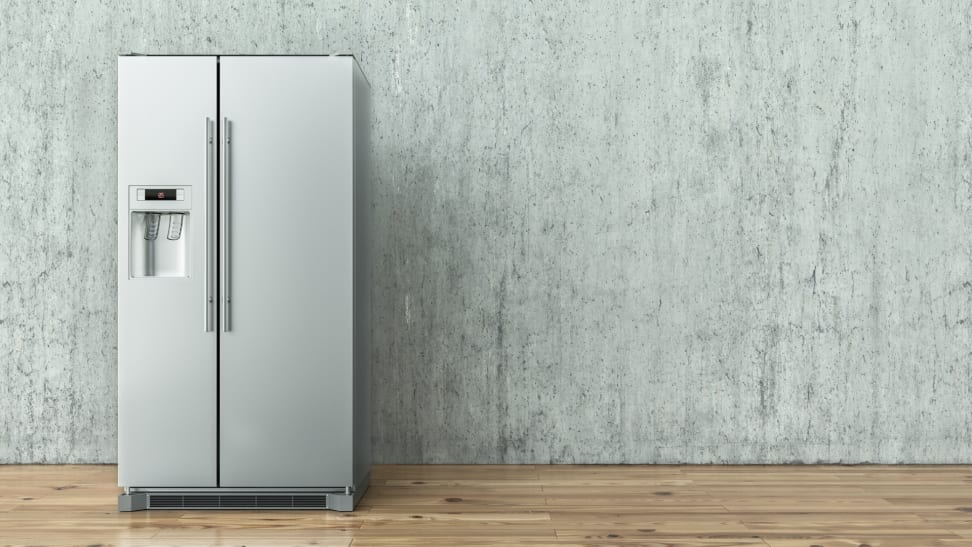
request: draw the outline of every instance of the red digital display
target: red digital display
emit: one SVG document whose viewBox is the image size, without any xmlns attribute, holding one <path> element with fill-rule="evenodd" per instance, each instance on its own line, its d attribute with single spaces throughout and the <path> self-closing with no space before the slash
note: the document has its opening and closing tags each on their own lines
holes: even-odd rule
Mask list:
<svg viewBox="0 0 972 547">
<path fill-rule="evenodd" d="M 177 189 L 145 189 L 145 200 L 177 200 Z"/>
</svg>

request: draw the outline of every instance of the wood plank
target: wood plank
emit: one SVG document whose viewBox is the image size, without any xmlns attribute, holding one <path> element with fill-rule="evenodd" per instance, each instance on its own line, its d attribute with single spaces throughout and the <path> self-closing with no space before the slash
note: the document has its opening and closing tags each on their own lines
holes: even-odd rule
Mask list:
<svg viewBox="0 0 972 547">
<path fill-rule="evenodd" d="M 372 498 L 382 499 L 401 496 L 410 496 L 415 495 L 449 497 L 461 497 L 470 491 L 471 486 L 446 486 L 422 484 L 409 486 L 370 486 L 367 495 Z M 474 487 L 477 495 L 498 496 L 542 496 L 546 494 L 542 485 L 527 486 L 515 484 L 492 486 L 478 486 Z"/>
<path fill-rule="evenodd" d="M 400 523 L 405 522 L 412 523 L 416 521 L 431 521 L 452 523 L 465 522 L 495 522 L 500 523 L 523 522 L 548 522 L 552 519 L 549 513 L 539 511 L 479 512 L 430 512 L 424 511 L 418 511 L 401 513 L 384 511 L 373 511 L 354 517 L 354 521 L 364 523 Z"/>
<path fill-rule="evenodd" d="M 729 512 L 721 505 L 692 505 L 670 506 L 606 505 L 602 506 L 580 505 L 574 505 L 552 506 L 544 504 L 525 504 L 517 503 L 515 499 L 512 504 L 502 507 L 494 505 L 466 505 L 461 508 L 461 513 L 494 512 L 502 510 L 515 510 L 519 512 L 540 512 L 555 511 L 559 513 L 572 512 L 579 515 L 602 512 L 615 513 L 646 514 L 669 514 L 676 510 L 679 514 Z M 434 511 L 447 510 L 452 508 L 432 507 L 425 505 L 406 505 L 385 505 L 369 508 L 374 512 L 382 514 L 407 513 L 413 512 L 417 514 L 428 511 Z"/>
<path fill-rule="evenodd" d="M 737 536 L 728 536 L 708 537 L 700 536 L 698 532 L 691 534 L 671 536 L 640 529 L 619 529 L 611 531 L 598 531 L 594 532 L 585 530 L 566 529 L 557 531 L 558 538 L 573 542 L 581 542 L 588 545 L 597 543 L 620 544 L 635 544 L 643 546 L 674 547 L 707 546 L 717 546 L 766 545 L 760 538 L 749 536 L 744 538 L 744 532 Z"/>
<path fill-rule="evenodd" d="M 502 537 L 540 539 L 551 541 L 556 539 L 555 530 L 547 523 L 520 522 L 514 523 L 482 522 L 449 522 L 417 521 L 413 523 L 405 523 L 395 522 L 391 523 L 377 522 L 363 524 L 353 537 L 362 539 L 375 538 L 423 538 L 464 537 L 473 538 L 486 536 L 497 538 Z"/>
<path fill-rule="evenodd" d="M 837 534 L 845 536 L 864 535 L 903 537 L 960 537 L 946 529 L 918 521 L 907 522 L 890 519 L 876 519 L 872 521 L 863 521 L 841 520 L 833 521 L 801 522 L 779 521 L 775 522 L 753 521 L 743 521 L 744 525 L 750 530 L 752 534 L 764 538 L 772 538 L 800 536 L 827 536 Z"/>
<path fill-rule="evenodd" d="M 684 497 L 650 495 L 648 496 L 638 495 L 616 496 L 605 495 L 601 493 L 593 493 L 585 496 L 552 496 L 545 499 L 547 505 L 555 507 L 564 506 L 583 506 L 587 507 L 608 505 L 616 506 L 657 507 L 667 507 L 692 506 L 707 503 L 709 498 L 704 496 Z"/>
<path fill-rule="evenodd" d="M 969 544 L 967 540 L 957 539 L 953 537 L 939 538 L 928 536 L 920 538 L 902 538 L 886 537 L 854 536 L 840 539 L 826 538 L 773 539 L 764 540 L 771 547 L 858 547 L 865 545 L 872 547 L 967 547 Z"/>
<path fill-rule="evenodd" d="M 644 485 L 619 485 L 615 486 L 604 486 L 596 487 L 598 495 L 608 495 L 620 498 L 635 496 L 636 497 L 706 497 L 710 496 L 709 492 L 700 488 L 680 486 Z M 549 497 L 585 497 L 591 494 L 596 489 L 590 486 L 577 486 L 543 485 L 541 489 L 543 494 Z"/>
<path fill-rule="evenodd" d="M 352 547 L 409 546 L 445 546 L 484 547 L 498 545 L 528 545 L 534 547 L 546 546 L 567 547 L 591 547 L 597 544 L 585 543 L 572 543 L 559 541 L 555 538 L 541 537 L 496 536 L 482 535 L 472 536 L 462 535 L 428 537 L 424 536 L 416 537 L 403 536 L 393 537 L 383 537 L 353 538 Z"/>
<path fill-rule="evenodd" d="M 372 481 L 391 479 L 403 480 L 408 479 L 416 480 L 429 479 L 504 479 L 508 480 L 521 479 L 538 479 L 537 473 L 534 465 L 384 465 L 374 466 L 371 477 Z"/>
<path fill-rule="evenodd" d="M 460 512 L 466 506 L 478 506 L 505 507 L 514 502 L 514 496 L 502 494 L 481 494 L 476 491 L 467 491 L 467 495 L 459 496 L 424 495 L 418 492 L 411 496 L 367 496 L 359 503 L 367 508 L 373 508 L 394 505 L 431 505 L 451 507 Z M 515 496 L 515 504 L 545 505 L 545 499 L 542 495 L 524 496 Z"/>
<path fill-rule="evenodd" d="M 613 532 L 627 536 L 635 531 L 640 538 L 646 535 L 685 536 L 754 537 L 753 531 L 743 523 L 732 518 L 683 519 L 676 515 L 660 519 L 655 516 L 634 518 L 628 515 L 622 518 L 608 518 L 601 520 L 586 518 L 570 522 L 558 521 L 554 523 L 558 535 L 577 535 L 594 532 L 601 534 Z"/>
<path fill-rule="evenodd" d="M 538 478 L 544 480 L 556 479 L 579 480 L 602 479 L 616 479 L 620 480 L 631 479 L 673 479 L 684 478 L 680 466 L 666 465 L 538 465 L 534 467 Z"/>
<path fill-rule="evenodd" d="M 437 486 L 486 487 L 499 487 L 507 485 L 547 487 L 552 486 L 575 487 L 646 486 L 687 486 L 693 484 L 693 481 L 684 479 L 630 479 L 574 479 L 496 480 L 431 479 L 417 480 L 402 480 L 394 479 L 384 480 L 379 486 L 393 486 L 408 487 L 420 485 Z"/>
</svg>

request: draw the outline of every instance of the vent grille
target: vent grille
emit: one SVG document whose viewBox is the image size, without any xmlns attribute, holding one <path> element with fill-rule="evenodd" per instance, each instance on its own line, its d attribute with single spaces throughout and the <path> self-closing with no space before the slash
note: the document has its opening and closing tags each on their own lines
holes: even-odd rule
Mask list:
<svg viewBox="0 0 972 547">
<path fill-rule="evenodd" d="M 277 507 L 284 507 L 288 508 L 293 506 L 293 496 L 281 495 L 264 495 L 262 496 L 257 496 L 256 502 L 258 506 L 274 508 Z"/>
<path fill-rule="evenodd" d="M 219 496 L 215 495 L 198 495 L 194 496 L 183 496 L 187 506 L 191 504 L 192 507 L 205 508 L 216 508 L 220 507 L 220 503 Z"/>
<path fill-rule="evenodd" d="M 251 508 L 256 507 L 256 496 L 240 495 L 225 495 L 220 497 L 220 503 L 221 507 L 232 508 Z"/>
<path fill-rule="evenodd" d="M 327 507 L 326 502 L 326 497 L 322 495 L 320 496 L 311 496 L 306 495 L 302 496 L 293 496 L 293 508 L 318 508 L 323 509 Z"/>
<path fill-rule="evenodd" d="M 282 509 L 327 509 L 326 495 L 255 495 L 221 494 L 175 495 L 163 494 L 149 494 L 149 509 Z"/>
<path fill-rule="evenodd" d="M 183 496 L 175 495 L 153 495 L 151 498 L 151 504 L 153 508 L 179 508 L 184 507 L 184 503 Z"/>
</svg>

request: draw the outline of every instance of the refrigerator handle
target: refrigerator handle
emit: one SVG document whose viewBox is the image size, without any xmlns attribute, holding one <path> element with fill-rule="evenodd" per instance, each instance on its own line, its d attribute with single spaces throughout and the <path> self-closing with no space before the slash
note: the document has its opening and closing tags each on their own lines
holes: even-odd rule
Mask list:
<svg viewBox="0 0 972 547">
<path fill-rule="evenodd" d="M 214 190 L 212 182 L 214 169 L 213 153 L 214 141 L 213 134 L 215 121 L 206 116 L 206 150 L 205 217 L 206 231 L 204 239 L 205 243 L 204 277 L 205 291 L 205 315 L 204 324 L 205 332 L 213 332 L 213 306 L 214 302 L 213 261 L 214 246 L 212 240 L 214 233 L 214 213 L 213 209 L 214 197 Z"/>
<path fill-rule="evenodd" d="M 223 158 L 221 201 L 222 235 L 221 239 L 222 251 L 222 271 L 223 275 L 222 288 L 224 310 L 222 322 L 224 332 L 231 332 L 230 309 L 231 300 L 230 281 L 230 219 L 229 215 L 230 203 L 230 146 L 231 142 L 230 133 L 230 120 L 224 116 L 223 121 Z"/>
</svg>

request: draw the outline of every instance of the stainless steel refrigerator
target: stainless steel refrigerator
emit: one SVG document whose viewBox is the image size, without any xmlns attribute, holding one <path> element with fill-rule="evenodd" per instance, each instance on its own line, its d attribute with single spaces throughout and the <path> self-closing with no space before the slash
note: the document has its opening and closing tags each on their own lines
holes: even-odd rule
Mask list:
<svg viewBox="0 0 972 547">
<path fill-rule="evenodd" d="M 369 418 L 370 277 L 369 84 L 352 56 L 128 56 L 118 58 L 118 444 L 119 510 L 165 508 L 306 508 L 352 510 L 367 487 L 370 467 Z"/>
</svg>

